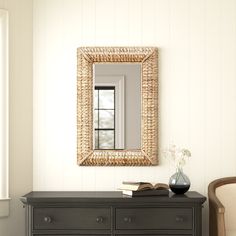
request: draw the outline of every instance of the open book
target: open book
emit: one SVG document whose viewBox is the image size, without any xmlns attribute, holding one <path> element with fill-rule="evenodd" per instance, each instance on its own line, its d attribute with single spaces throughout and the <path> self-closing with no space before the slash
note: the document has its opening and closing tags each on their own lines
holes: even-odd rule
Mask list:
<svg viewBox="0 0 236 236">
<path fill-rule="evenodd" d="M 146 182 L 131 182 L 123 181 L 121 186 L 120 189 L 123 190 L 139 191 L 148 190 L 154 190 L 169 189 L 169 186 L 167 184 L 163 183 L 157 183 L 153 185 L 153 184 Z"/>
</svg>

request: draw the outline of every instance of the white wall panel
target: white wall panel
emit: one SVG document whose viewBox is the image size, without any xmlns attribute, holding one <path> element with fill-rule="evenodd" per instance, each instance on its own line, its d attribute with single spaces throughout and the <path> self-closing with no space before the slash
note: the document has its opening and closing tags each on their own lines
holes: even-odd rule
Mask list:
<svg viewBox="0 0 236 236">
<path fill-rule="evenodd" d="M 193 189 L 207 195 L 207 186 L 212 179 L 224 176 L 236 174 L 236 121 L 236 66 L 236 0 L 168 0 L 34 0 L 34 190 L 117 190 L 122 180 L 133 180 L 162 181 L 167 182 L 174 169 L 169 163 L 160 156 L 160 165 L 155 167 L 81 167 L 76 165 L 76 48 L 80 46 L 157 46 L 159 50 L 159 141 L 160 149 L 165 147 L 172 141 L 179 145 L 188 147 L 192 150 L 192 155 L 185 169 L 191 180 Z M 204 235 L 207 235 L 207 204 L 204 210 Z"/>
<path fill-rule="evenodd" d="M 129 39 L 129 31 L 130 27 L 133 27 L 133 23 L 132 26 L 128 20 L 130 16 L 130 6 L 129 1 L 125 0 L 114 0 L 114 5 L 112 9 L 109 9 L 109 11 L 113 12 L 113 19 L 109 19 L 114 21 L 114 26 L 113 24 L 114 36 L 114 41 L 113 45 L 118 46 L 129 46 L 131 43 Z M 103 15 L 106 16 L 106 11 L 103 7 Z M 101 27 L 104 31 L 105 29 L 102 25 Z M 111 45 L 109 41 L 107 42 L 109 46 Z M 136 6 L 133 11 L 136 12 Z M 96 4 L 100 4 L 98 0 Z M 137 2 L 138 6 L 139 2 Z"/>
<path fill-rule="evenodd" d="M 235 64 L 236 56 L 236 1 L 230 1 L 229 0 L 230 4 L 224 4 L 221 1 L 221 20 L 220 24 L 221 32 L 221 44 L 223 45 L 221 48 L 221 62 L 222 70 L 221 68 L 222 86 L 222 148 L 221 175 L 234 175 L 236 170 L 236 156 L 235 158 L 236 148 L 235 142 L 236 138 L 236 125 L 235 118 L 236 110 L 236 106 L 232 104 L 232 101 L 236 101 L 236 78 L 235 80 L 236 68 Z M 229 47 L 226 45 L 232 45 Z"/>
<path fill-rule="evenodd" d="M 206 69 L 206 101 L 205 99 L 206 106 L 206 165 L 207 170 L 206 177 L 209 178 L 214 178 L 218 176 L 221 171 L 222 151 L 222 77 L 221 54 L 223 46 L 221 42 L 220 20 L 221 20 L 220 16 L 221 12 L 220 7 L 220 0 L 213 1 L 209 0 L 206 4 Z M 211 161 L 213 157 L 214 162 Z"/>
</svg>

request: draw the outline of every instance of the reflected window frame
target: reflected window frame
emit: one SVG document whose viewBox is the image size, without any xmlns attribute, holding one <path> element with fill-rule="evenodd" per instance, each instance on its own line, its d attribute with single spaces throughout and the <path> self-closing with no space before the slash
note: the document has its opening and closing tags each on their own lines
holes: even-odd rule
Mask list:
<svg viewBox="0 0 236 236">
<path fill-rule="evenodd" d="M 115 136 L 116 136 L 115 116 L 116 112 L 116 103 L 115 99 L 116 95 L 116 91 L 115 86 L 104 86 L 96 85 L 95 87 L 95 91 L 97 91 L 97 95 L 96 99 L 95 104 L 97 104 L 97 109 L 95 106 L 94 111 L 97 111 L 97 127 L 94 127 L 95 137 L 95 150 L 110 150 L 115 149 L 116 145 L 116 140 Z M 113 108 L 103 108 L 105 107 L 100 108 L 100 97 L 101 99 L 100 91 L 104 91 L 106 90 L 113 91 Z M 100 111 L 113 111 L 113 129 L 112 127 L 108 128 L 100 127 L 100 115 L 99 117 Z M 113 139 L 112 144 L 111 146 L 106 148 L 102 147 L 102 143 L 100 143 L 100 132 L 110 132 L 108 131 L 113 131 Z"/>
<path fill-rule="evenodd" d="M 94 67 L 94 87 L 93 91 L 95 91 L 96 86 L 116 87 L 115 88 L 115 106 L 116 110 L 115 115 L 115 149 L 113 150 L 124 150 L 125 148 L 125 76 L 123 75 L 97 75 Z M 95 145 L 95 131 L 93 127 L 93 149 L 96 150 Z M 94 93 L 94 107 L 96 107 L 96 101 L 95 103 L 96 97 L 95 92 Z M 92 125 L 95 125 L 96 121 L 95 123 Z"/>
</svg>

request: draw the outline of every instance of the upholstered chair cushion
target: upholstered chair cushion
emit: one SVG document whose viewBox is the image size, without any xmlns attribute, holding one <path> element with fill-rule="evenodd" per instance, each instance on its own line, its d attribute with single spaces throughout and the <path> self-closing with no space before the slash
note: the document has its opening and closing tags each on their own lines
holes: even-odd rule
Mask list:
<svg viewBox="0 0 236 236">
<path fill-rule="evenodd" d="M 236 236 L 236 230 L 226 230 L 226 236 Z"/>
<path fill-rule="evenodd" d="M 225 208 L 225 220 L 226 236 L 236 236 L 236 183 L 232 183 L 230 184 L 226 184 L 216 188 L 216 195 Z"/>
</svg>

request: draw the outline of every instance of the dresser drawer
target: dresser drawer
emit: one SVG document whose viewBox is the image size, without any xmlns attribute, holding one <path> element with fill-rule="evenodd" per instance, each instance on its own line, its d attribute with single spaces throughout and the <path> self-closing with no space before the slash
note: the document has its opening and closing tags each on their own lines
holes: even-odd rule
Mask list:
<svg viewBox="0 0 236 236">
<path fill-rule="evenodd" d="M 116 229 L 192 229 L 193 225 L 193 213 L 192 208 L 125 208 L 116 208 L 116 219 L 115 223 Z"/>
<path fill-rule="evenodd" d="M 111 217 L 110 208 L 33 208 L 33 228 L 36 229 L 110 229 L 111 225 Z"/>
</svg>

